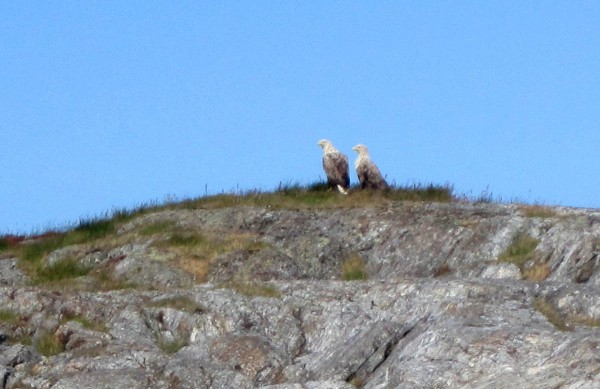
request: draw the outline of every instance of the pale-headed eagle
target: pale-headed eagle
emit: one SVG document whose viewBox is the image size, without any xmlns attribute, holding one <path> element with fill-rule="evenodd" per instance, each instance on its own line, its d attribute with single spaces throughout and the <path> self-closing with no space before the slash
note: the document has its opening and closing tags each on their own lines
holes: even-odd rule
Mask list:
<svg viewBox="0 0 600 389">
<path fill-rule="evenodd" d="M 359 144 L 352 148 L 359 154 L 355 162 L 356 172 L 362 188 L 365 189 L 387 189 L 388 185 L 377 167 L 370 158 L 368 150 L 366 146 Z"/>
<path fill-rule="evenodd" d="M 349 171 L 348 158 L 334 147 L 330 141 L 326 140 L 320 140 L 317 144 L 323 148 L 323 167 L 326 174 L 329 185 L 338 189 L 342 194 L 347 194 L 346 190 L 349 186 L 350 181 L 349 176 Z"/>
</svg>

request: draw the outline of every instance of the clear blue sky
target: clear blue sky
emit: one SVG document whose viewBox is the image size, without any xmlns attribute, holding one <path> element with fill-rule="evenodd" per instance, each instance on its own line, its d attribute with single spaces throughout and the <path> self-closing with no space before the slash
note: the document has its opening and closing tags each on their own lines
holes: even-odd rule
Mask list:
<svg viewBox="0 0 600 389">
<path fill-rule="evenodd" d="M 41 1 L 5 1 L 0 4 L 0 165 L 2 172 L 0 195 L 0 233 L 27 233 L 72 222 L 118 208 L 126 208 L 171 197 L 184 198 L 232 190 L 273 189 L 281 182 L 307 184 L 324 178 L 318 139 L 328 138 L 354 161 L 353 145 L 364 142 L 389 182 L 452 184 L 458 194 L 477 196 L 487 190 L 496 198 L 583 207 L 600 207 L 600 1 Z"/>
</svg>

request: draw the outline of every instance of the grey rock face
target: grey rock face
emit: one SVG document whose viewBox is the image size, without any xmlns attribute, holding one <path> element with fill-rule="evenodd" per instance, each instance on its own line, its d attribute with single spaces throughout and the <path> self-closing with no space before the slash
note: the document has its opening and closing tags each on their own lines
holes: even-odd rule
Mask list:
<svg viewBox="0 0 600 389">
<path fill-rule="evenodd" d="M 27 282 L 28 278 L 18 267 L 18 259 L 14 258 L 8 259 L 0 259 L 0 286 L 11 286 L 16 285 L 23 284 Z"/>
<path fill-rule="evenodd" d="M 499 264 L 493 264 L 488 266 L 484 269 L 480 275 L 481 278 L 502 279 L 509 279 L 518 280 L 522 278 L 520 269 L 516 265 L 509 263 L 501 263 Z"/>
<path fill-rule="evenodd" d="M 138 287 L 94 292 L 81 288 L 61 289 L 29 285 L 15 258 L 0 261 L 0 388 L 269 388 L 273 389 L 320 388 L 504 388 L 525 387 L 600 388 L 600 266 L 597 254 L 600 241 L 600 215 L 593 211 L 557 208 L 545 217 L 527 216 L 521 207 L 487 204 L 394 204 L 379 208 L 324 210 L 276 210 L 249 207 L 188 211 L 165 211 L 141 216 L 119 228 L 119 243 L 107 248 L 80 246 L 65 247 L 47 256 L 49 263 L 73 258 Z M 225 250 L 211 262 L 206 284 L 194 283 L 194 276 L 173 265 L 176 255 L 153 246 L 151 238 L 135 235 L 145 225 L 169 222 L 181 229 L 253 237 L 262 245 Z M 537 246 L 525 264 L 498 262 L 498 258 L 520 234 L 537 239 Z M 342 268 L 350 256 L 362 257 L 367 281 L 342 281 Z M 544 269 L 534 279 L 524 280 L 526 270 L 538 267 Z M 245 281 L 254 282 L 249 289 L 238 287 Z"/>
</svg>

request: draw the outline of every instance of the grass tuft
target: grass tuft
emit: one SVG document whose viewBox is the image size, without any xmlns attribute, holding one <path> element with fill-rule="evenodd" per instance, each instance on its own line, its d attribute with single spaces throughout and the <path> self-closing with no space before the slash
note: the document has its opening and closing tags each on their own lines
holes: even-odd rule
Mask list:
<svg viewBox="0 0 600 389">
<path fill-rule="evenodd" d="M 598 319 L 587 316 L 580 315 L 576 315 L 569 318 L 569 321 L 575 324 L 584 326 L 593 327 L 600 327 L 600 319 Z"/>
<path fill-rule="evenodd" d="M 398 201 L 411 201 L 434 202 L 450 202 L 454 200 L 453 191 L 453 187 L 449 185 L 438 185 L 430 184 L 426 185 L 418 184 L 413 184 L 415 185 L 403 187 L 392 187 L 387 191 L 385 191 L 385 196 L 391 200 Z"/>
<path fill-rule="evenodd" d="M 100 219 L 80 220 L 79 224 L 70 233 L 74 235 L 71 238 L 77 241 L 88 241 L 102 238 L 115 231 L 116 229 L 116 223 L 119 218 L 118 216 L 112 219 Z M 67 238 L 69 238 L 69 234 L 67 234 Z"/>
<path fill-rule="evenodd" d="M 546 263 L 537 263 L 532 266 L 522 271 L 523 279 L 531 281 L 542 281 L 548 278 L 551 272 L 550 266 Z"/>
<path fill-rule="evenodd" d="M 16 312 L 9 310 L 0 310 L 0 321 L 1 323 L 14 324 L 18 323 L 20 321 L 20 317 Z"/>
<path fill-rule="evenodd" d="M 28 242 L 21 247 L 20 257 L 25 261 L 30 262 L 39 262 L 45 255 L 65 245 L 64 240 L 65 234 L 51 231 L 40 237 L 35 237 L 33 241 Z"/>
<path fill-rule="evenodd" d="M 187 232 L 176 231 L 170 237 L 156 242 L 155 246 L 175 254 L 174 264 L 195 277 L 196 281 L 200 282 L 204 282 L 215 259 L 222 254 L 239 250 L 243 250 L 251 252 L 257 252 L 269 246 L 265 243 L 258 240 L 253 236 L 248 234 L 237 234 L 215 235 L 214 233 L 209 235 L 198 231 L 185 231 Z"/>
<path fill-rule="evenodd" d="M 354 387 L 357 388 L 361 388 L 363 387 L 365 383 L 365 379 L 357 376 L 355 376 L 348 380 L 348 382 Z"/>
<path fill-rule="evenodd" d="M 186 234 L 176 233 L 170 237 L 167 241 L 167 245 L 171 246 L 182 247 L 187 247 L 192 248 L 202 246 L 209 250 L 216 248 L 216 243 L 211 240 L 200 234 Z"/>
<path fill-rule="evenodd" d="M 527 234 L 521 233 L 515 237 L 510 246 L 499 256 L 498 261 L 512 263 L 518 266 L 523 272 L 523 265 L 534 258 L 534 253 L 539 241 Z"/>
<path fill-rule="evenodd" d="M 58 282 L 69 279 L 71 279 L 87 275 L 91 271 L 91 267 L 83 265 L 77 260 L 68 258 L 68 259 L 61 260 L 49 266 L 40 266 L 37 270 L 33 283 L 40 284 Z"/>
<path fill-rule="evenodd" d="M 1 238 L 0 236 L 0 252 L 5 251 L 10 247 L 8 238 L 6 236 L 2 236 Z"/>
<path fill-rule="evenodd" d="M 174 224 L 173 222 L 166 221 L 164 222 L 158 222 L 147 225 L 141 228 L 139 232 L 142 236 L 150 236 L 159 234 L 167 232 L 172 228 Z"/>
<path fill-rule="evenodd" d="M 108 268 L 104 267 L 95 270 L 90 274 L 93 276 L 94 284 L 92 289 L 98 291 L 98 290 L 103 291 L 121 290 L 128 289 L 135 289 L 139 287 L 138 285 L 132 282 L 125 280 L 115 279 Z"/>
<path fill-rule="evenodd" d="M 537 204 L 532 205 L 520 205 L 519 208 L 523 213 L 526 217 L 535 218 L 552 218 L 557 216 L 557 212 L 550 207 Z"/>
<path fill-rule="evenodd" d="M 34 341 L 34 346 L 39 353 L 47 357 L 48 357 L 62 353 L 65 349 L 65 346 L 58 337 L 51 333 L 48 332 L 43 334 L 38 338 Z"/>
<path fill-rule="evenodd" d="M 158 346 L 164 353 L 169 354 L 173 354 L 177 352 L 184 347 L 185 347 L 190 343 L 186 341 L 181 339 L 175 339 L 170 341 L 162 339 L 158 339 L 160 340 L 157 343 Z"/>
<path fill-rule="evenodd" d="M 453 270 L 452 269 L 448 264 L 444 263 L 437 268 L 433 276 L 437 278 L 447 276 L 451 274 L 452 274 Z"/>
<path fill-rule="evenodd" d="M 539 242 L 538 239 L 536 239 L 527 234 L 519 233 L 514 239 L 510 246 L 499 256 L 498 261 L 501 262 L 505 262 L 514 264 L 519 267 L 523 280 L 536 281 L 542 281 L 548 278 L 551 273 L 551 269 L 548 264 L 535 259 L 535 251 Z"/>
<path fill-rule="evenodd" d="M 93 331 L 102 332 L 106 333 L 108 330 L 107 326 L 103 323 L 99 322 L 95 322 L 90 320 L 84 316 L 80 315 L 66 315 L 62 318 L 61 323 L 63 323 L 71 321 L 76 322 L 80 324 L 85 328 Z"/>
<path fill-rule="evenodd" d="M 449 202 L 454 200 L 453 189 L 449 184 L 443 186 L 431 184 L 426 185 L 416 184 L 403 187 L 393 186 L 384 191 L 361 190 L 358 186 L 351 188 L 349 196 L 343 196 L 336 190 L 332 189 L 325 183 L 321 182 L 307 185 L 289 184 L 280 184 L 274 192 L 266 192 L 255 190 L 233 194 L 222 194 L 197 198 L 169 205 L 170 209 L 211 209 L 245 205 L 246 206 L 262 206 L 287 209 L 315 208 L 319 209 L 340 208 L 353 208 L 371 205 L 379 205 L 391 201 L 406 201 Z"/>
<path fill-rule="evenodd" d="M 220 286 L 223 288 L 230 289 L 235 291 L 243 295 L 250 297 L 262 297 L 277 298 L 281 298 L 281 294 L 279 290 L 273 286 L 267 284 L 255 282 L 247 282 L 231 281 Z"/>
<path fill-rule="evenodd" d="M 4 236 L 0 236 L 0 253 L 2 252 L 11 251 L 15 249 L 21 242 L 25 240 L 25 237 L 21 236 L 13 235 L 2 235 Z"/>
<path fill-rule="evenodd" d="M 561 331 L 571 331 L 572 329 L 567 323 L 561 314 L 556 310 L 552 304 L 545 300 L 541 298 L 537 298 L 533 303 L 533 307 L 546 317 L 548 321 Z"/>
<path fill-rule="evenodd" d="M 360 280 L 367 280 L 367 274 L 365 268 L 365 262 L 360 255 L 356 254 L 351 254 L 342 264 L 341 269 L 341 273 L 342 279 L 347 281 Z"/>
</svg>

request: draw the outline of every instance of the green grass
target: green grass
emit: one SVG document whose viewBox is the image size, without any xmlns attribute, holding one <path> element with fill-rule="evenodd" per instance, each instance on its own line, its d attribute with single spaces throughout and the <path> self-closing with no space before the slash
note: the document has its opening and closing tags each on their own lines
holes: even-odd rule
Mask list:
<svg viewBox="0 0 600 389">
<path fill-rule="evenodd" d="M 91 243 L 111 235 L 114 235 L 119 225 L 133 218 L 138 215 L 148 212 L 153 209 L 149 206 L 141 206 L 130 211 L 124 210 L 115 211 L 102 216 L 86 219 L 80 219 L 78 223 L 64 231 L 49 230 L 41 234 L 29 236 L 26 243 L 19 244 L 10 244 L 10 238 L 14 239 L 18 238 L 20 243 L 25 237 L 14 237 L 8 236 L 0 238 L 0 248 L 11 249 L 20 258 L 25 261 L 32 262 L 39 261 L 51 252 L 63 247 L 85 243 Z"/>
<path fill-rule="evenodd" d="M 537 298 L 533 304 L 534 309 L 538 310 L 541 314 L 545 316 L 548 321 L 561 331 L 571 331 L 572 329 L 567 323 L 561 314 L 556 310 L 552 304 L 545 300 L 541 298 Z"/>
<path fill-rule="evenodd" d="M 452 186 L 444 185 L 443 186 L 431 184 L 425 185 L 415 184 L 415 185 L 404 187 L 393 187 L 384 195 L 391 200 L 400 201 L 412 201 L 435 202 L 450 202 L 454 199 Z"/>
<path fill-rule="evenodd" d="M 171 341 L 167 341 L 163 339 L 160 339 L 157 343 L 158 346 L 164 353 L 169 354 L 173 354 L 189 344 L 187 341 L 180 339 L 176 339 Z"/>
<path fill-rule="evenodd" d="M 33 345 L 39 353 L 47 357 L 59 354 L 65 350 L 65 345 L 53 334 L 48 332 L 41 335 L 40 337 L 36 339 Z"/>
<path fill-rule="evenodd" d="M 49 253 L 65 245 L 64 240 L 64 234 L 60 233 L 47 233 L 44 237 L 37 238 L 33 241 L 21 246 L 19 255 L 22 260 L 29 262 L 36 262 L 40 260 Z"/>
<path fill-rule="evenodd" d="M 95 321 L 90 320 L 86 317 L 81 315 L 67 315 L 62 319 L 61 323 L 65 323 L 71 321 L 76 322 L 80 324 L 85 328 L 91 330 L 99 332 L 104 332 L 104 333 L 108 332 L 107 326 L 103 323 Z"/>
<path fill-rule="evenodd" d="M 498 261 L 512 263 L 518 266 L 523 272 L 525 263 L 526 263 L 534 258 L 534 253 L 539 241 L 527 234 L 521 233 L 515 237 L 510 246 L 499 256 Z"/>
<path fill-rule="evenodd" d="M 0 322 L 5 323 L 11 324 L 15 324 L 19 322 L 20 321 L 20 317 L 19 316 L 16 312 L 9 310 L 0 310 Z"/>
<path fill-rule="evenodd" d="M 520 205 L 519 208 L 523 213 L 526 217 L 535 218 L 552 218 L 558 216 L 555 210 L 550 207 L 542 205 L 536 204 L 531 205 Z"/>
<path fill-rule="evenodd" d="M 38 262 L 48 254 L 62 247 L 84 243 L 89 243 L 95 241 L 115 232 L 117 219 L 112 220 L 96 220 L 82 221 L 74 228 L 66 232 L 61 232 L 49 231 L 38 237 L 34 237 L 33 241 L 20 246 L 18 256 L 25 261 L 32 262 Z"/>
<path fill-rule="evenodd" d="M 105 243 L 114 237 L 122 224 L 138 216 L 155 211 L 181 209 L 207 209 L 240 206 L 257 206 L 288 209 L 321 209 L 350 208 L 370 206 L 384 206 L 393 201 L 413 201 L 448 202 L 453 200 L 452 190 L 451 186 L 425 185 L 416 185 L 401 187 L 392 186 L 389 190 L 381 191 L 361 190 L 357 187 L 351 188 L 349 195 L 345 196 L 330 188 L 324 182 L 308 185 L 281 184 L 275 191 L 267 192 L 254 190 L 232 194 L 220 194 L 172 203 L 143 205 L 131 210 L 120 210 L 97 217 L 82 219 L 75 225 L 64 231 L 56 231 L 50 230 L 43 233 L 26 237 L 7 235 L 0 237 L 0 255 L 5 253 L 21 258 L 20 265 L 37 283 L 54 282 L 75 278 L 88 273 L 90 269 L 78 265 L 72 260 L 67 260 L 50 267 L 45 266 L 44 259 L 49 253 L 67 246 L 83 244 L 96 244 L 100 241 Z M 228 236 L 208 236 L 195 232 L 187 232 L 177 231 L 172 222 L 159 222 L 141 228 L 138 232 L 142 235 L 149 236 L 164 234 L 170 236 L 166 241 L 162 239 L 156 244 L 160 247 L 174 249 L 182 256 L 182 267 L 190 269 L 201 279 L 207 270 L 207 266 L 192 261 L 212 261 L 216 256 L 232 250 L 240 250 L 258 251 L 268 246 L 255 238 Z"/>
<path fill-rule="evenodd" d="M 403 186 L 392 186 L 389 190 L 381 191 L 361 190 L 357 187 L 351 188 L 349 196 L 342 196 L 335 190 L 330 189 L 325 183 L 315 183 L 310 185 L 282 184 L 274 191 L 269 192 L 253 190 L 231 194 L 226 193 L 186 200 L 175 203 L 141 205 L 131 210 L 120 210 L 106 213 L 102 216 L 82 219 L 75 225 L 65 231 L 50 231 L 28 237 L 30 241 L 25 244 L 18 244 L 25 238 L 7 235 L 0 237 L 0 252 L 12 251 L 23 260 L 33 262 L 38 261 L 51 252 L 64 246 L 93 242 L 116 233 L 118 226 L 136 217 L 150 212 L 171 209 L 188 209 L 221 208 L 244 205 L 249 206 L 265 206 L 277 208 L 337 208 L 376 205 L 391 201 L 409 201 L 448 202 L 454 200 L 452 187 L 448 185 L 418 184 Z M 140 232 L 143 235 L 152 235 L 169 230 L 173 224 L 168 222 L 160 222 L 143 228 Z"/>
<path fill-rule="evenodd" d="M 40 283 L 55 282 L 78 277 L 87 274 L 91 269 L 78 263 L 75 259 L 65 259 L 51 266 L 46 265 L 44 259 L 48 254 L 61 248 L 73 245 L 93 243 L 115 234 L 119 224 L 133 216 L 133 212 L 119 211 L 103 218 L 82 219 L 72 228 L 63 232 L 50 230 L 42 234 L 31 236 L 25 241 L 17 245 L 13 245 L 10 249 L 13 254 L 21 259 L 20 265 L 23 270 L 31 276 L 34 283 Z"/>
<path fill-rule="evenodd" d="M 26 238 L 24 236 L 10 235 L 3 235 L 1 236 L 0 237 L 0 253 L 12 251 Z"/>
<path fill-rule="evenodd" d="M 270 285 L 262 283 L 256 282 L 247 282 L 233 281 L 221 285 L 222 288 L 229 289 L 233 290 L 243 295 L 250 297 L 259 297 L 280 298 L 281 294 L 278 289 Z"/>
<path fill-rule="evenodd" d="M 129 289 L 136 289 L 140 287 L 136 284 L 126 280 L 115 279 L 108 268 L 103 267 L 103 268 L 93 270 L 88 274 L 92 276 L 94 282 L 92 290 L 99 291 L 107 291 Z"/>
<path fill-rule="evenodd" d="M 548 321 L 549 322 L 560 331 L 573 331 L 575 326 L 600 327 L 600 319 L 596 319 L 588 316 L 574 314 L 564 315 L 559 312 L 551 303 L 542 298 L 537 298 L 533 304 L 534 309 L 535 309 L 545 316 Z"/>
<path fill-rule="evenodd" d="M 539 240 L 534 238 L 529 235 L 524 233 L 519 233 L 513 240 L 511 244 L 498 258 L 499 262 L 511 263 L 519 267 L 523 279 L 533 281 L 544 281 L 551 273 L 551 269 L 548 264 L 539 260 L 539 257 L 536 261 L 535 253 Z"/>
<path fill-rule="evenodd" d="M 10 338 L 13 343 L 19 343 L 23 345 L 30 346 L 34 345 L 33 344 L 33 341 L 31 336 L 28 334 L 23 334 L 14 338 Z"/>
<path fill-rule="evenodd" d="M 254 235 L 233 233 L 223 234 L 218 234 L 214 232 L 190 231 L 181 231 L 175 230 L 168 236 L 154 242 L 154 246 L 162 250 L 165 250 L 173 254 L 175 258 L 172 263 L 183 270 L 194 276 L 196 282 L 204 282 L 215 260 L 222 254 L 239 250 L 250 252 L 255 252 L 268 247 L 268 244 L 256 239 Z"/>
<path fill-rule="evenodd" d="M 250 206 L 264 206 L 287 209 L 310 208 L 324 209 L 333 208 L 350 208 L 371 205 L 378 205 L 390 201 L 450 202 L 454 199 L 452 186 L 447 185 L 443 186 L 430 184 L 426 185 L 417 184 L 403 187 L 392 186 L 389 190 L 382 191 L 362 190 L 357 187 L 351 188 L 349 195 L 343 197 L 337 190 L 333 190 L 323 183 L 317 183 L 309 185 L 280 185 L 274 192 L 266 192 L 253 190 L 237 194 L 223 194 L 192 199 L 169 205 L 168 208 L 183 209 L 200 209 L 207 208 L 211 209 L 245 205 Z"/>
<path fill-rule="evenodd" d="M 365 268 L 365 263 L 363 259 L 357 254 L 353 254 L 346 259 L 342 264 L 341 269 L 341 278 L 346 281 L 365 280 L 367 279 L 367 274 Z"/>
<path fill-rule="evenodd" d="M 596 319 L 588 316 L 577 315 L 575 316 L 569 317 L 569 321 L 575 324 L 584 326 L 593 327 L 600 327 L 600 319 Z"/>
<path fill-rule="evenodd" d="M 173 222 L 166 221 L 164 222 L 156 222 L 142 227 L 139 232 L 143 236 L 150 236 L 168 232 L 173 228 L 174 224 Z"/>
<path fill-rule="evenodd" d="M 116 216 L 110 219 L 101 219 L 83 220 L 71 231 L 72 237 L 75 241 L 88 241 L 102 238 L 115 231 L 117 222 L 121 219 L 121 216 Z M 67 234 L 67 238 L 70 238 L 69 234 Z"/>
<path fill-rule="evenodd" d="M 71 258 L 58 261 L 52 265 L 48 266 L 40 266 L 37 270 L 34 279 L 34 283 L 39 284 L 52 283 L 79 277 L 86 275 L 91 271 L 91 267 L 83 265 L 77 260 Z"/>
<path fill-rule="evenodd" d="M 196 247 L 201 246 L 205 247 L 210 250 L 218 250 L 220 246 L 219 244 L 211 239 L 209 239 L 203 235 L 198 233 L 185 234 L 181 233 L 174 233 L 166 242 L 167 246 L 188 247 Z"/>
</svg>

